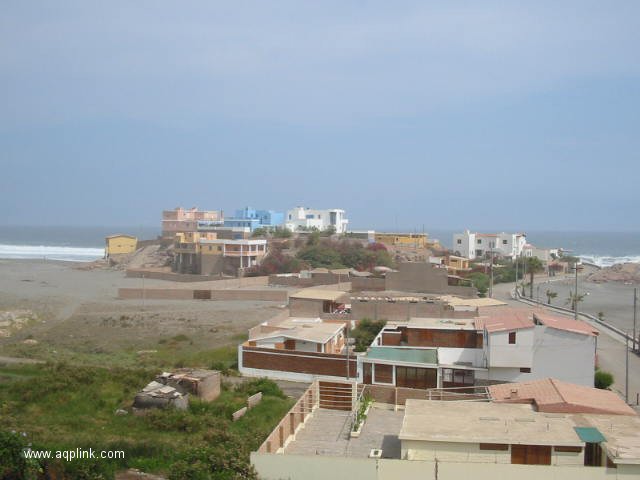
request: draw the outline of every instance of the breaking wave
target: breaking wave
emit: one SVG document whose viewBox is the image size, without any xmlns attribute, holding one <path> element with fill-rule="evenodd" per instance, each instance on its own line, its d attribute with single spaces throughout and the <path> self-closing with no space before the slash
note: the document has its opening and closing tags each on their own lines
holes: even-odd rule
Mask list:
<svg viewBox="0 0 640 480">
<path fill-rule="evenodd" d="M 620 256 L 589 255 L 578 255 L 581 261 L 589 263 L 596 265 L 600 267 L 609 267 L 616 264 L 627 263 L 640 263 L 640 255 Z"/>
<path fill-rule="evenodd" d="M 69 247 L 59 246 L 13 245 L 0 244 L 0 259 L 42 259 L 79 262 L 88 262 L 96 260 L 104 256 L 104 249 L 100 248 Z"/>
</svg>

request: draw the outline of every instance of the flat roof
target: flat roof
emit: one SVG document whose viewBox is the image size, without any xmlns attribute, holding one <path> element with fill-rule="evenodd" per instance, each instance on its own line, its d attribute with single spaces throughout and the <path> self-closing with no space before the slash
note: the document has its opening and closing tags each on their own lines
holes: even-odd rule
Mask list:
<svg viewBox="0 0 640 480">
<path fill-rule="evenodd" d="M 328 323 L 320 323 L 318 324 L 309 324 L 297 326 L 293 328 L 284 328 L 272 332 L 266 333 L 250 339 L 251 341 L 255 341 L 281 337 L 292 339 L 317 343 L 325 343 L 335 336 L 340 330 L 344 328 L 344 324 Z"/>
<path fill-rule="evenodd" d="M 422 348 L 400 347 L 385 347 L 373 346 L 369 350 L 362 359 L 380 360 L 394 362 L 429 364 L 437 365 L 438 361 L 437 348 Z"/>
<path fill-rule="evenodd" d="M 303 289 L 289 295 L 289 298 L 307 299 L 316 300 L 321 300 L 336 301 L 345 295 L 344 291 L 335 290 L 317 289 Z"/>
<path fill-rule="evenodd" d="M 508 304 L 506 302 L 491 298 L 462 298 L 449 295 L 444 296 L 440 296 L 439 298 L 453 306 L 463 306 L 482 307 L 503 306 Z"/>
<path fill-rule="evenodd" d="M 533 403 L 539 412 L 566 413 L 581 413 L 630 415 L 635 416 L 636 412 L 623 401 L 617 394 L 612 391 L 594 388 L 570 383 L 551 378 L 549 378 L 527 382 L 492 385 L 488 387 L 492 401 L 499 403 Z"/>
<path fill-rule="evenodd" d="M 474 319 L 452 318 L 431 318 L 413 317 L 406 321 L 399 321 L 389 322 L 387 326 L 405 326 L 408 328 L 422 328 L 431 329 L 454 330 L 470 330 L 477 331 Z"/>
<path fill-rule="evenodd" d="M 263 239 L 233 239 L 235 240 L 229 239 L 201 239 L 198 241 L 202 244 L 220 244 L 243 245 L 260 245 L 267 244 L 267 240 Z"/>
<path fill-rule="evenodd" d="M 484 402 L 434 401 L 408 399 L 406 403 L 404 422 L 399 436 L 401 440 L 465 443 L 536 444 L 534 445 L 584 446 L 574 429 L 575 424 L 569 416 L 535 412 L 530 405 L 512 404 L 500 404 Z"/>
</svg>

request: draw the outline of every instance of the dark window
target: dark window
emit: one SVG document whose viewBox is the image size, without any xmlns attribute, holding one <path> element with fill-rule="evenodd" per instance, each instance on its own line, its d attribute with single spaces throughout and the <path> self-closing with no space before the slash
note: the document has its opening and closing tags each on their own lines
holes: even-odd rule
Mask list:
<svg viewBox="0 0 640 480">
<path fill-rule="evenodd" d="M 506 451 L 510 448 L 508 444 L 485 443 L 480 443 L 479 445 L 479 449 L 482 450 L 493 450 Z"/>
<path fill-rule="evenodd" d="M 567 452 L 578 453 L 582 451 L 582 447 L 562 446 L 554 446 L 554 451 L 559 452 Z"/>
<path fill-rule="evenodd" d="M 482 244 L 482 239 L 478 239 L 477 242 L 478 245 Z"/>
<path fill-rule="evenodd" d="M 602 449 L 599 443 L 586 443 L 585 447 L 584 462 L 584 466 L 594 466 L 598 467 L 602 466 Z"/>
<path fill-rule="evenodd" d="M 389 365 L 379 364 L 374 365 L 374 380 L 376 383 L 380 383 L 393 384 L 393 366 Z"/>
<path fill-rule="evenodd" d="M 520 367 L 520 372 L 523 373 L 531 373 L 531 368 L 526 367 L 522 367 L 521 369 Z"/>
<path fill-rule="evenodd" d="M 539 465 L 551 465 L 551 446 L 529 445 L 515 445 L 511 445 L 511 463 L 514 464 Z"/>
<path fill-rule="evenodd" d="M 505 240 L 507 239 L 503 240 L 503 245 L 507 245 L 507 240 Z"/>
<path fill-rule="evenodd" d="M 509 344 L 516 344 L 516 332 L 509 332 L 509 336 L 508 341 Z"/>
<path fill-rule="evenodd" d="M 457 244 L 462 244 L 462 240 L 461 239 L 457 239 Z"/>
</svg>

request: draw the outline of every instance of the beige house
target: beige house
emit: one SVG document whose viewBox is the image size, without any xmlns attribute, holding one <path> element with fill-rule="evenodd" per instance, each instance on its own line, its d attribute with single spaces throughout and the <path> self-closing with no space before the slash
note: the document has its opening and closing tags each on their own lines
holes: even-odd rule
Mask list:
<svg viewBox="0 0 640 480">
<path fill-rule="evenodd" d="M 601 467 L 624 469 L 627 474 L 640 474 L 640 446 L 637 435 L 640 427 L 640 418 L 635 415 L 603 415 L 579 413 L 571 414 L 537 412 L 531 405 L 478 402 L 438 402 L 423 400 L 407 400 L 403 424 L 399 435 L 402 451 L 401 458 L 411 460 L 502 464 Z"/>
</svg>

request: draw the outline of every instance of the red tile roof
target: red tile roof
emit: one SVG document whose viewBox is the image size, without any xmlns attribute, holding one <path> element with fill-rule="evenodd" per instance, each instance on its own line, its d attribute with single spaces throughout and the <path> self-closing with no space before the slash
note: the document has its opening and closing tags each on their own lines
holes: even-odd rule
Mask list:
<svg viewBox="0 0 640 480">
<path fill-rule="evenodd" d="M 500 307 L 495 307 L 488 309 L 481 309 L 479 317 L 475 319 L 475 325 L 478 330 L 485 329 L 490 333 L 494 332 L 514 330 L 528 328 L 533 328 L 535 325 L 532 318 L 532 313 L 531 309 Z"/>
<path fill-rule="evenodd" d="M 630 415 L 636 415 L 635 411 L 630 407 L 614 392 L 563 382 L 556 379 L 549 378 L 528 382 L 493 385 L 488 388 L 492 402 L 503 403 L 532 403 L 538 411 L 552 413 L 580 413 Z"/>
<path fill-rule="evenodd" d="M 552 315 L 544 311 L 536 311 L 534 314 L 534 318 L 541 324 L 551 328 L 586 335 L 595 336 L 599 335 L 599 331 L 586 322 L 574 320 L 569 318 Z"/>
</svg>

